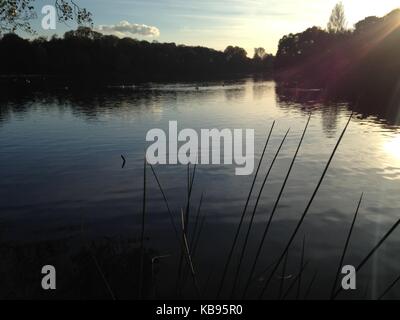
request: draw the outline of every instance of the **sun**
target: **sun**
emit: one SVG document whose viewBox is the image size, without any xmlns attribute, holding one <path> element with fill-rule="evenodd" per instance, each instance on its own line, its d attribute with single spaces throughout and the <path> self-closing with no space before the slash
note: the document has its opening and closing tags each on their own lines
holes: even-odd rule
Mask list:
<svg viewBox="0 0 400 320">
<path fill-rule="evenodd" d="M 400 135 L 398 135 L 390 140 L 384 144 L 384 148 L 386 151 L 387 152 L 398 159 L 400 159 Z"/>
</svg>

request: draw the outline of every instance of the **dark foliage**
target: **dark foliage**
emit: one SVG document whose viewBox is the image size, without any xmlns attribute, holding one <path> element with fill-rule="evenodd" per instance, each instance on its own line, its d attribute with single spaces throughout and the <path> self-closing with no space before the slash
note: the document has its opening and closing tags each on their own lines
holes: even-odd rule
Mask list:
<svg viewBox="0 0 400 320">
<path fill-rule="evenodd" d="M 400 99 L 400 8 L 381 18 L 375 17 L 368 17 L 356 24 L 354 30 L 340 33 L 331 33 L 316 27 L 310 28 L 300 34 L 290 34 L 284 37 L 280 41 L 276 59 L 276 69 L 279 79 L 292 85 L 304 87 L 323 88 L 326 95 L 351 99 L 364 102 L 379 104 L 381 108 L 385 107 L 391 109 L 397 107 Z"/>
<path fill-rule="evenodd" d="M 223 52 L 203 47 L 195 47 L 165 43 L 141 41 L 129 38 L 120 39 L 114 36 L 105 36 L 86 27 L 81 27 L 74 31 L 66 32 L 62 40 L 56 37 L 48 41 L 42 37 L 30 41 L 13 34 L 4 35 L 0 42 L 0 75 L 51 75 L 77 77 L 118 79 L 145 80 L 191 78 L 196 78 L 227 74 L 262 72 L 267 72 L 271 70 L 273 56 L 269 55 L 258 56 L 254 59 L 248 58 L 245 50 L 238 47 L 229 46 Z"/>
</svg>

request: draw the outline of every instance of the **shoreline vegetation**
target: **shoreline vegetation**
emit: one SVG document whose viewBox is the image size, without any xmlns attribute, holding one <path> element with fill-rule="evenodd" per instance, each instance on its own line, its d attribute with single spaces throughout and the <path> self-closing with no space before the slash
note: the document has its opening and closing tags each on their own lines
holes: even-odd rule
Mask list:
<svg viewBox="0 0 400 320">
<path fill-rule="evenodd" d="M 276 55 L 269 54 L 262 48 L 255 48 L 253 57 L 249 58 L 247 52 L 242 48 L 230 45 L 223 51 L 197 46 L 189 46 L 136 40 L 131 38 L 119 38 L 99 33 L 88 27 L 80 27 L 76 30 L 66 32 L 62 38 L 54 36 L 50 39 L 40 37 L 30 40 L 24 39 L 13 33 L 5 34 L 0 38 L 0 59 L 7 62 L 0 65 L 0 85 L 8 91 L 27 89 L 39 89 L 48 90 L 60 88 L 103 88 L 107 86 L 126 86 L 156 82 L 201 81 L 238 79 L 246 76 L 273 79 L 284 89 L 320 89 L 319 100 L 344 100 L 362 105 L 377 105 L 376 109 L 390 113 L 397 108 L 400 97 L 399 83 L 400 77 L 400 9 L 396 9 L 383 17 L 367 17 L 355 24 L 352 30 L 340 26 L 343 22 L 330 23 L 327 30 L 317 27 L 312 27 L 300 33 L 286 35 L 279 42 Z"/>
</svg>

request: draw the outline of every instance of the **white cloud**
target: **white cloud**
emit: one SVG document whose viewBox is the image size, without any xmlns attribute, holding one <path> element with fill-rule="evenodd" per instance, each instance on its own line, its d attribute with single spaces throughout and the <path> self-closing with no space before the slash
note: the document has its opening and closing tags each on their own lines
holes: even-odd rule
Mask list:
<svg viewBox="0 0 400 320">
<path fill-rule="evenodd" d="M 158 28 L 154 26 L 150 26 L 142 24 L 129 23 L 128 21 L 122 21 L 115 25 L 99 25 L 95 30 L 104 34 L 113 35 L 121 37 L 143 36 L 148 37 L 157 37 L 161 34 Z"/>
</svg>

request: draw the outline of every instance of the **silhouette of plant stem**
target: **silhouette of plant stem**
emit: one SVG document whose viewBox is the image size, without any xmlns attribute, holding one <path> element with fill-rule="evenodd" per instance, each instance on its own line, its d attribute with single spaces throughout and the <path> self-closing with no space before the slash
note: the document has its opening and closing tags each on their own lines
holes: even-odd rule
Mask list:
<svg viewBox="0 0 400 320">
<path fill-rule="evenodd" d="M 307 300 L 311 292 L 311 290 L 315 281 L 316 277 L 317 279 L 318 271 L 315 271 L 313 276 L 306 291 L 304 296 L 304 300 Z"/>
<path fill-rule="evenodd" d="M 223 288 L 224 283 L 233 254 L 235 248 L 237 243 L 238 238 L 244 219 L 244 218 L 249 202 L 259 171 L 266 150 L 269 143 L 270 139 L 275 123 L 275 121 L 273 121 L 272 125 L 270 130 L 259 161 L 251 186 L 249 193 L 247 197 L 245 205 L 241 215 L 240 219 L 234 238 L 232 245 L 229 252 L 228 257 L 223 270 L 222 276 L 217 292 L 216 298 L 219 299 L 221 293 Z"/>
<path fill-rule="evenodd" d="M 299 281 L 300 281 L 302 275 L 304 271 L 309 263 L 309 261 L 307 261 L 301 268 L 298 274 L 293 280 L 291 284 L 284 294 L 282 299 L 285 300 L 286 298 L 294 287 L 295 284 Z"/>
<path fill-rule="evenodd" d="M 384 291 L 378 298 L 377 300 L 382 300 L 387 293 L 395 286 L 400 279 L 400 276 L 398 276 Z"/>
<path fill-rule="evenodd" d="M 279 259 L 277 265 L 273 269 L 263 288 L 259 297 L 261 299 L 266 291 L 271 280 L 273 276 L 283 259 L 287 251 L 291 245 L 306 216 L 317 193 L 329 167 L 339 145 L 342 140 L 347 129 L 353 116 L 353 112 L 349 118 L 347 123 L 340 136 L 327 163 L 319 181 L 305 209 L 297 225 L 288 242 Z"/>
<path fill-rule="evenodd" d="M 140 300 L 142 298 L 143 290 L 143 278 L 144 256 L 144 240 L 145 224 L 146 202 L 146 166 L 147 164 L 146 157 L 144 157 L 143 182 L 143 189 L 142 210 L 142 218 L 140 248 L 140 258 L 139 279 L 139 296 Z"/>
<path fill-rule="evenodd" d="M 304 263 L 305 249 L 305 234 L 303 238 L 302 249 L 300 263 L 300 270 L 303 268 Z M 300 271 L 299 275 L 298 284 L 296 294 L 296 300 L 299 300 L 301 292 L 302 273 L 301 271 Z"/>
<path fill-rule="evenodd" d="M 249 288 L 251 280 L 255 271 L 256 266 L 262 251 L 266 237 L 268 233 L 273 218 L 277 209 L 284 190 L 295 162 L 303 141 L 309 124 L 311 119 L 311 114 L 310 114 L 300 140 L 293 158 L 279 193 L 272 210 L 268 221 L 261 240 L 257 250 L 257 252 L 253 263 L 251 269 L 243 294 L 243 299 L 245 296 Z"/>
<path fill-rule="evenodd" d="M 400 223 L 400 218 L 390 229 L 374 247 L 368 254 L 361 262 L 361 263 L 357 266 L 356 271 L 357 272 L 362 268 L 371 257 L 380 247 L 390 235 L 398 226 Z M 340 292 L 341 292 L 343 288 L 341 287 L 339 287 L 335 293 L 333 297 L 333 299 L 337 297 Z"/>
<path fill-rule="evenodd" d="M 164 191 L 158 177 L 154 168 L 150 163 L 149 165 L 158 185 L 160 191 L 163 197 L 164 202 L 165 204 L 170 218 L 171 224 L 173 228 L 176 235 L 176 237 L 179 243 L 180 243 L 180 239 L 179 234 L 177 228 L 175 224 L 174 217 L 170 209 L 170 207 Z"/>
<path fill-rule="evenodd" d="M 333 296 L 335 292 L 340 272 L 341 269 L 343 265 L 344 260 L 347 250 L 350 240 L 353 229 L 356 221 L 361 203 L 363 198 L 363 194 L 361 194 L 352 222 L 343 250 L 338 267 L 336 273 L 335 278 L 331 292 L 331 299 L 333 299 Z"/>
<path fill-rule="evenodd" d="M 244 256 L 246 251 L 249 238 L 255 215 L 261 196 L 274 164 L 289 133 L 291 129 L 288 129 L 281 142 L 278 148 L 270 165 L 267 173 L 263 181 L 262 185 L 258 194 L 254 208 L 252 212 L 248 228 L 246 234 L 243 246 L 241 252 L 238 265 L 236 269 L 236 273 L 235 273 L 233 285 L 231 293 L 231 298 L 233 298 L 236 288 L 238 281 L 240 271 Z"/>
</svg>

